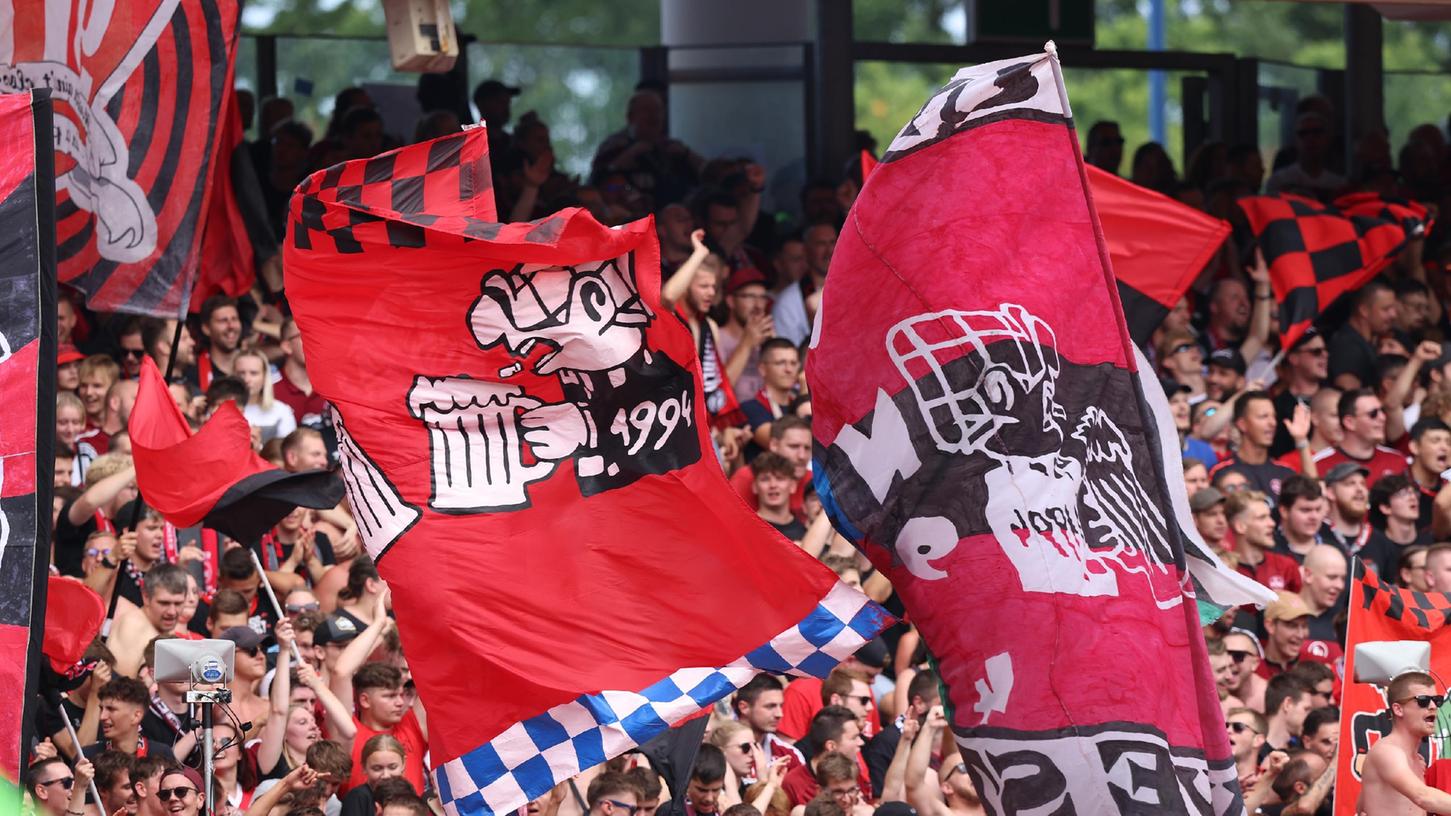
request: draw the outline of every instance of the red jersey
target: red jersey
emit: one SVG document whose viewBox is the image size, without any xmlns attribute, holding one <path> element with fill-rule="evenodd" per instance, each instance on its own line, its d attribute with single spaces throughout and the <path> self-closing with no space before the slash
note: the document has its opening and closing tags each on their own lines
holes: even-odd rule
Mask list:
<svg viewBox="0 0 1451 816">
<path fill-rule="evenodd" d="M 1381 478 L 1391 475 L 1404 474 L 1408 468 L 1408 460 L 1404 454 L 1391 448 L 1377 445 L 1370 459 L 1362 459 L 1351 457 L 1338 448 L 1330 447 L 1317 452 L 1314 457 L 1318 473 L 1322 478 L 1335 466 L 1343 462 L 1351 462 L 1366 468 L 1370 472 L 1366 479 L 1367 487 L 1371 487 Z"/>
<path fill-rule="evenodd" d="M 398 739 L 405 749 L 404 776 L 421 796 L 424 789 L 424 755 L 427 749 L 427 742 L 414 712 L 410 710 L 393 728 L 384 730 L 373 730 L 361 722 L 356 715 L 352 718 L 357 731 L 352 744 L 351 754 L 353 766 L 351 774 L 338 793 L 342 795 L 353 788 L 366 783 L 366 775 L 362 760 L 362 750 L 367 740 L 380 733 L 387 733 Z"/>
<path fill-rule="evenodd" d="M 1289 556 L 1271 551 L 1263 551 L 1264 560 L 1253 566 L 1243 563 L 1237 565 L 1237 570 L 1246 576 L 1255 580 L 1272 590 L 1299 593 L 1302 587 L 1300 569 L 1296 561 Z"/>
<path fill-rule="evenodd" d="M 314 390 L 311 394 L 305 393 L 288 379 L 284 372 L 274 384 L 274 397 L 291 408 L 298 425 L 310 425 L 320 422 L 326 408 L 326 400 Z"/>
</svg>

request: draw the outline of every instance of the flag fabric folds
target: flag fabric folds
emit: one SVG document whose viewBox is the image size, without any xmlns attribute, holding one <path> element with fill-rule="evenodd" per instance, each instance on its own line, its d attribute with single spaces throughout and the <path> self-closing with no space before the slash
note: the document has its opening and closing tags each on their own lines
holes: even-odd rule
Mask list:
<svg viewBox="0 0 1451 816">
<path fill-rule="evenodd" d="M 1390 733 L 1392 722 L 1384 686 L 1354 681 L 1356 646 L 1367 643 L 1389 641 L 1430 643 L 1429 670 L 1435 678 L 1451 678 L 1451 595 L 1440 592 L 1418 592 L 1388 584 L 1356 559 L 1356 576 L 1351 580 L 1348 603 L 1347 638 L 1342 678 L 1340 745 L 1337 758 L 1335 812 L 1339 816 L 1354 816 L 1362 779 L 1361 770 L 1366 753 L 1377 740 Z M 1443 789 L 1451 779 L 1451 703 L 1438 711 L 1436 733 L 1422 748 L 1422 757 L 1428 761 L 1427 783 Z"/>
<path fill-rule="evenodd" d="M 1282 348 L 1292 348 L 1316 318 L 1340 295 L 1358 288 L 1389 265 L 1404 245 L 1408 235 L 1400 217 L 1378 200 L 1354 199 L 1348 212 L 1297 195 L 1285 195 L 1244 197 L 1237 202 L 1247 217 L 1270 272 L 1273 291 L 1278 305 Z"/>
<path fill-rule="evenodd" d="M 288 295 L 306 344 L 314 388 L 331 402 L 349 496 L 365 547 L 386 579 L 428 720 L 431 759 L 441 799 L 451 814 L 511 811 L 576 773 L 648 740 L 747 682 L 757 671 L 823 676 L 890 622 L 885 612 L 771 529 L 735 497 L 713 457 L 692 337 L 683 324 L 660 307 L 659 249 L 650 219 L 609 229 L 578 208 L 531 223 L 495 224 L 487 171 L 485 131 L 478 129 L 318 172 L 298 187 L 284 259 Z"/>
<path fill-rule="evenodd" d="M 332 508 L 343 498 L 343 485 L 336 476 L 325 471 L 284 472 L 253 452 L 249 425 L 233 401 L 222 403 L 195 436 L 174 401 L 154 361 L 145 356 L 135 403 L 128 424 L 139 490 L 145 501 L 178 529 L 202 524 L 245 543 L 252 543 L 296 507 Z"/>
<path fill-rule="evenodd" d="M 240 11 L 239 0 L 128 0 L 124 3 L 88 3 L 81 0 L 0 0 L 0 16 L 10 21 L 0 66 L 9 87 L 50 87 L 55 95 L 55 162 L 57 177 L 57 251 L 60 279 L 84 292 L 92 309 L 174 317 L 183 311 L 197 269 L 214 163 L 228 164 L 227 147 L 220 142 L 218 120 L 232 91 L 232 74 Z"/>
<path fill-rule="evenodd" d="M 1214 256 L 1232 230 L 1229 223 L 1092 166 L 1085 166 L 1094 204 L 1107 246 L 1129 332 L 1137 345 L 1146 345 L 1154 332 Z"/>
<path fill-rule="evenodd" d="M 936 660 L 964 763 L 989 813 L 1229 813 L 1243 807 L 1200 627 L 1190 573 L 1200 569 L 1227 590 L 1223 602 L 1265 602 L 1269 593 L 1252 582 L 1236 581 L 1207 549 L 1187 558 L 1177 519 L 1188 517 L 1164 471 L 1178 456 L 1173 425 L 1148 406 L 1093 209 L 1055 56 L 1042 54 L 963 69 L 929 99 L 893 141 L 856 200 L 833 254 L 806 370 L 813 398 L 816 488 L 833 523 L 887 575 Z"/>
<path fill-rule="evenodd" d="M 27 706 L 36 696 L 44 636 L 46 579 L 50 548 L 55 389 L 55 273 L 52 169 L 50 152 L 44 146 L 51 132 L 50 93 L 42 89 L 31 92 L 0 95 L 0 402 L 6 413 L 0 428 L 0 691 L 0 777 L 16 780 L 26 756 Z"/>
</svg>

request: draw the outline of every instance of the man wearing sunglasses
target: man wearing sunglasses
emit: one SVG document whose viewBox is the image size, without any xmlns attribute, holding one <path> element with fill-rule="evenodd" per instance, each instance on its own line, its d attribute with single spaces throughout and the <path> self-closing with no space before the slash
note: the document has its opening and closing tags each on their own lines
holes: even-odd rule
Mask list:
<svg viewBox="0 0 1451 816">
<path fill-rule="evenodd" d="M 28 768 L 27 777 L 30 794 L 40 811 L 51 816 L 74 816 L 84 813 L 87 788 L 94 772 L 91 762 L 83 758 L 77 763 L 74 773 L 59 756 L 36 761 Z"/>
<path fill-rule="evenodd" d="M 1345 392 L 1341 395 L 1337 408 L 1337 415 L 1342 433 L 1339 445 L 1314 453 L 1316 469 L 1321 473 L 1327 473 L 1341 462 L 1352 462 L 1368 469 L 1367 484 L 1372 487 L 1381 479 L 1390 475 L 1405 473 L 1408 467 L 1406 455 L 1386 446 L 1388 416 L 1380 398 L 1369 387 Z"/>
<path fill-rule="evenodd" d="M 1437 711 L 1445 697 L 1437 693 L 1434 678 L 1422 672 L 1406 672 L 1391 680 L 1386 695 L 1392 721 L 1391 733 L 1375 742 L 1367 754 L 1361 771 L 1362 787 L 1356 806 L 1356 813 L 1383 814 L 1403 814 L 1424 813 L 1451 814 L 1451 795 L 1425 784 L 1426 763 L 1420 752 L 1421 743 L 1435 732 Z"/>
<path fill-rule="evenodd" d="M 622 773 L 607 771 L 601 773 L 590 782 L 586 794 L 589 816 L 634 816 L 640 808 L 640 791 L 636 782 L 630 777 Z"/>
<path fill-rule="evenodd" d="M 203 785 L 201 777 L 194 769 L 187 767 L 180 767 L 163 774 L 157 796 L 165 810 L 172 816 L 197 816 L 202 810 L 206 795 L 202 790 Z"/>
<path fill-rule="evenodd" d="M 1265 741 L 1265 733 L 1269 727 L 1263 715 L 1247 707 L 1231 708 L 1226 715 L 1226 729 L 1241 786 L 1246 788 L 1257 778 L 1259 771 L 1259 755 Z"/>
</svg>

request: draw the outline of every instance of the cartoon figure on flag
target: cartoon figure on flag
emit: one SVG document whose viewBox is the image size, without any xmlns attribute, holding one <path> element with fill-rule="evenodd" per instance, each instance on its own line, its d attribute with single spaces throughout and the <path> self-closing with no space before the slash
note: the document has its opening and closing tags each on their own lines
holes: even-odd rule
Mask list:
<svg viewBox="0 0 1451 816">
<path fill-rule="evenodd" d="M 542 349 L 530 369 L 533 374 L 557 377 L 565 400 L 545 403 L 518 386 L 466 377 L 418 377 L 408 395 L 410 413 L 429 427 L 434 489 L 431 507 L 449 513 L 483 512 L 528 506 L 526 484 L 549 477 L 559 461 L 573 458 L 581 492 L 585 497 L 632 483 L 643 475 L 664 473 L 700 459 L 700 445 L 693 424 L 694 377 L 664 353 L 647 348 L 644 335 L 655 314 L 642 302 L 628 257 L 567 268 L 527 265 L 486 273 L 467 319 L 474 339 L 483 351 L 502 346 L 516 361 L 498 371 L 501 380 L 516 376 L 533 353 Z M 525 445 L 536 461 L 526 464 Z"/>
<path fill-rule="evenodd" d="M 923 460 L 939 454 L 982 457 L 992 464 L 982 475 L 987 493 L 986 517 L 993 533 L 1016 570 L 1024 591 L 1094 596 L 1120 594 L 1119 575 L 1142 574 L 1157 605 L 1166 609 L 1182 602 L 1183 594 L 1174 572 L 1165 518 L 1134 475 L 1131 447 L 1110 414 L 1092 405 L 1073 421 L 1055 396 L 1061 364 L 1052 327 L 1020 305 L 1003 303 L 997 311 L 947 311 L 917 315 L 892 326 L 887 337 L 888 353 L 910 389 L 937 451 L 917 451 Z M 947 575 L 920 557 L 943 558 L 957 548 L 959 524 L 940 516 L 916 516 L 907 521 L 897 552 L 916 577 L 931 579 Z M 945 365 L 940 360 L 951 351 L 966 353 Z M 870 469 L 874 463 L 861 460 L 858 469 Z"/>
</svg>

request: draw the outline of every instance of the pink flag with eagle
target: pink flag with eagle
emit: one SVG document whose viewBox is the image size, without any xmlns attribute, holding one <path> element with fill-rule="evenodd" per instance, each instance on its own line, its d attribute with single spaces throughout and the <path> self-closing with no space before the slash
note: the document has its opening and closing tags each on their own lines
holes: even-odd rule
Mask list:
<svg viewBox="0 0 1451 816">
<path fill-rule="evenodd" d="M 991 813 L 1229 814 L 1244 809 L 1196 611 L 1196 596 L 1232 603 L 1265 602 L 1273 596 L 1225 568 L 1203 545 L 1180 534 L 1189 514 L 1167 402 L 1131 343 L 1094 211 L 1055 54 L 1045 53 L 963 69 L 927 101 L 889 146 L 856 200 L 835 248 L 809 354 L 817 490 L 833 522 L 888 576 L 938 663 L 956 739 L 973 784 Z"/>
</svg>

